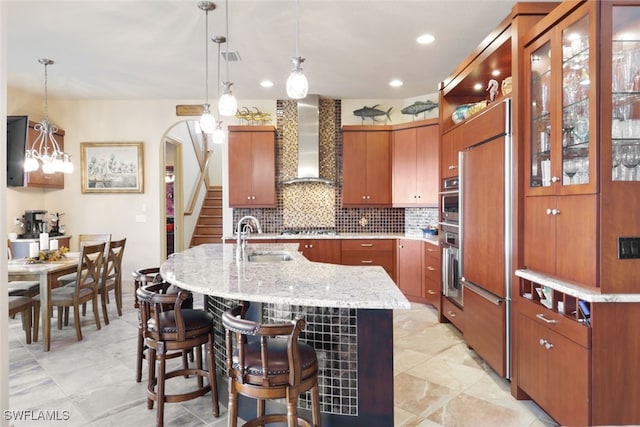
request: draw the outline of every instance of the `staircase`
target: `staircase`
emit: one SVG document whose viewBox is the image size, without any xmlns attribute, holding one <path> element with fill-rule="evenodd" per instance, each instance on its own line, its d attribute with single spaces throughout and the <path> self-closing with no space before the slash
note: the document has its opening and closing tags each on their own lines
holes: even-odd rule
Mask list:
<svg viewBox="0 0 640 427">
<path fill-rule="evenodd" d="M 193 235 L 191 240 L 190 247 L 196 246 L 205 243 L 221 243 L 223 224 L 222 201 L 222 186 L 215 186 L 208 188 Z"/>
</svg>

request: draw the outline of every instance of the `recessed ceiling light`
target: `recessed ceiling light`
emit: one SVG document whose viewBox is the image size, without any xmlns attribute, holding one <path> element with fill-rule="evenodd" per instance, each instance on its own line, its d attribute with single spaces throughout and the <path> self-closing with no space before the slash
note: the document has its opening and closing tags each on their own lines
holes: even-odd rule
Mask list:
<svg viewBox="0 0 640 427">
<path fill-rule="evenodd" d="M 424 34 L 420 36 L 415 40 L 420 44 L 429 44 L 434 42 L 435 41 L 435 37 L 433 35 L 429 34 Z"/>
<path fill-rule="evenodd" d="M 274 86 L 274 83 L 272 81 L 268 80 L 264 80 L 260 82 L 260 85 L 265 88 L 270 88 Z"/>
<path fill-rule="evenodd" d="M 498 69 L 494 70 L 493 70 L 491 74 L 493 75 L 491 76 L 499 76 L 501 74 L 500 70 L 496 70 Z"/>
<path fill-rule="evenodd" d="M 483 85 L 480 83 L 476 83 L 474 86 L 474 90 L 479 91 L 483 89 Z"/>
<path fill-rule="evenodd" d="M 389 85 L 392 87 L 399 87 L 403 85 L 403 82 L 401 80 L 395 79 L 391 81 L 390 81 Z"/>
</svg>

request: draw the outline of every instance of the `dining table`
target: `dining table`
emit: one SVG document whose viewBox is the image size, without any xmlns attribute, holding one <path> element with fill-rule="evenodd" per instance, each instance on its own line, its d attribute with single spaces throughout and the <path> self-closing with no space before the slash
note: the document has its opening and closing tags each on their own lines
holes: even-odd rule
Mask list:
<svg viewBox="0 0 640 427">
<path fill-rule="evenodd" d="M 51 324 L 51 317 L 49 311 L 49 301 L 51 294 L 51 289 L 57 286 L 57 278 L 65 274 L 76 272 L 78 267 L 79 259 L 79 254 L 75 253 L 68 253 L 65 257 L 54 261 L 36 261 L 26 258 L 12 259 L 8 261 L 8 275 L 9 281 L 16 280 L 38 280 L 40 289 L 40 318 L 42 322 L 41 327 L 43 334 L 43 351 L 48 352 L 50 348 Z"/>
</svg>

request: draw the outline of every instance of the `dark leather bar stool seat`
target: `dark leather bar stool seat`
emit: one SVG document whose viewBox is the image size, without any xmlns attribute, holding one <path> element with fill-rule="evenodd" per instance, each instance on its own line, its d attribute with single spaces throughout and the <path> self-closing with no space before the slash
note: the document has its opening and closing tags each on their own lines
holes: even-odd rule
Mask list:
<svg viewBox="0 0 640 427">
<path fill-rule="evenodd" d="M 229 380 L 228 427 L 237 427 L 238 394 L 257 399 L 257 417 L 246 422 L 243 427 L 251 427 L 274 423 L 285 423 L 289 427 L 299 426 L 316 427 L 320 426 L 320 413 L 318 379 L 318 362 L 315 349 L 307 344 L 299 342 L 299 334 L 304 329 L 305 321 L 298 317 L 289 322 L 274 324 L 257 323 L 243 318 L 250 304 L 244 302 L 222 314 L 222 322 L 226 330 L 226 364 Z M 298 415 L 297 408 L 299 395 L 308 391 L 311 393 L 313 424 Z M 287 407 L 287 413 L 265 414 L 265 400 L 284 399 Z"/>
<path fill-rule="evenodd" d="M 214 417 L 219 417 L 219 409 L 214 356 L 214 319 L 212 315 L 202 310 L 189 309 L 181 307 L 190 294 L 181 289 L 176 293 L 166 293 L 171 285 L 165 282 L 141 286 L 136 292 L 140 307 L 140 315 L 143 336 L 147 347 L 147 356 L 148 366 L 147 405 L 150 410 L 157 401 L 157 410 L 156 425 L 162 427 L 164 419 L 164 404 L 190 400 L 211 392 Z M 181 376 L 197 376 L 197 389 L 182 393 L 170 394 L 166 393 L 166 380 Z M 190 368 L 186 364 L 181 368 L 167 371 L 166 359 L 172 354 L 183 353 L 190 350 L 195 350 L 196 368 Z M 202 346 L 206 349 L 208 369 L 203 369 Z M 204 384 L 203 378 L 207 378 L 208 384 Z"/>
</svg>

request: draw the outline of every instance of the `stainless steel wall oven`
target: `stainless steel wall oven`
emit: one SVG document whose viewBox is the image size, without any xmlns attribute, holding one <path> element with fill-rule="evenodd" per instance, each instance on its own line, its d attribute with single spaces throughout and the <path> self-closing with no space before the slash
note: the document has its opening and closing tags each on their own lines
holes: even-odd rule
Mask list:
<svg viewBox="0 0 640 427">
<path fill-rule="evenodd" d="M 443 295 L 459 306 L 463 307 L 463 298 L 462 285 L 460 279 L 460 253 L 458 228 L 441 222 L 442 270 L 442 289 Z"/>
</svg>

